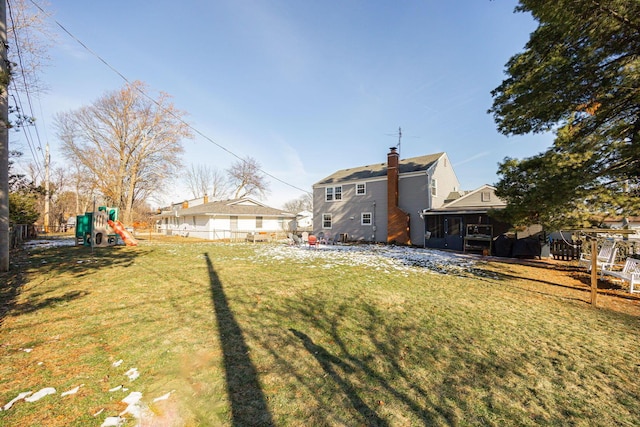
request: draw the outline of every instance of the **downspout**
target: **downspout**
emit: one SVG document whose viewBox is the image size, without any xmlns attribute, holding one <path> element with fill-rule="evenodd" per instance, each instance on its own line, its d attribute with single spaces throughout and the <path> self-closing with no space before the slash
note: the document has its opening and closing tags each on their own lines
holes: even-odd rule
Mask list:
<svg viewBox="0 0 640 427">
<path fill-rule="evenodd" d="M 372 240 L 374 243 L 377 242 L 376 233 L 377 235 L 376 216 L 376 201 L 373 201 L 373 226 L 373 231 Z"/>
</svg>

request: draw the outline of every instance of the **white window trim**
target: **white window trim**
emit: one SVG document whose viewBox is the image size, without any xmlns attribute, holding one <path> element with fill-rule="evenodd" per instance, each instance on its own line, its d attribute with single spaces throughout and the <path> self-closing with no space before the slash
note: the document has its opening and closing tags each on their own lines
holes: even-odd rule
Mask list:
<svg viewBox="0 0 640 427">
<path fill-rule="evenodd" d="M 361 225 L 365 226 L 369 226 L 373 224 L 372 223 L 373 217 L 371 212 L 364 212 L 362 213 L 361 214 Z M 366 215 L 368 215 L 369 221 L 370 222 L 365 222 L 364 219 Z"/>
<path fill-rule="evenodd" d="M 356 195 L 360 196 L 361 195 L 366 195 L 366 183 L 357 183 L 355 184 L 356 190 Z M 363 191 L 361 192 L 359 192 L 359 186 L 362 186 Z"/>
<path fill-rule="evenodd" d="M 322 229 L 332 229 L 332 214 L 330 213 L 323 213 L 322 216 Z M 331 226 L 327 227 L 325 226 L 325 216 L 329 216 L 328 217 L 330 225 Z"/>
<path fill-rule="evenodd" d="M 332 187 L 326 187 L 325 190 L 325 201 L 328 202 L 334 201 L 334 191 L 333 193 L 334 188 Z"/>
<path fill-rule="evenodd" d="M 334 187 L 334 201 L 341 201 L 342 199 L 342 186 L 338 186 Z M 339 188 L 339 192 L 337 191 Z M 339 193 L 339 198 L 338 196 Z"/>
<path fill-rule="evenodd" d="M 325 201 L 328 202 L 340 201 L 343 200 L 342 195 L 343 194 L 342 190 L 342 186 L 340 185 L 341 186 L 327 187 L 325 189 Z"/>
<path fill-rule="evenodd" d="M 430 184 L 430 188 L 431 196 L 436 197 L 437 197 L 437 179 L 433 178 L 432 177 Z"/>
</svg>

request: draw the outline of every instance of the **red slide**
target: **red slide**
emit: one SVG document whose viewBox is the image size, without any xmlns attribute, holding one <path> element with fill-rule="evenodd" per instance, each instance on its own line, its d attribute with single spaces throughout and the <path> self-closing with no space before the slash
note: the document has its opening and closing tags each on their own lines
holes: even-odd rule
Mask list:
<svg viewBox="0 0 640 427">
<path fill-rule="evenodd" d="M 123 225 L 120 221 L 116 221 L 108 220 L 109 226 L 119 235 L 120 235 L 123 240 L 127 246 L 137 246 L 138 243 L 136 239 L 125 229 Z"/>
</svg>

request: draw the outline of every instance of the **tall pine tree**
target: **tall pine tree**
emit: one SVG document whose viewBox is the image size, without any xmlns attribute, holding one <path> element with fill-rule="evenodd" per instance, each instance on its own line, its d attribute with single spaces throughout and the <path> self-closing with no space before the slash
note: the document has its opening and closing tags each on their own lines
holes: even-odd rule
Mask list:
<svg viewBox="0 0 640 427">
<path fill-rule="evenodd" d="M 550 226 L 582 226 L 612 215 L 638 215 L 640 203 L 637 190 L 640 183 L 640 0 L 521 0 L 515 11 L 530 12 L 539 24 L 522 52 L 512 57 L 506 65 L 507 78 L 492 93 L 495 102 L 489 112 L 493 114 L 499 131 L 506 135 L 556 131 L 555 143 L 545 152 L 524 160 L 506 158 L 500 166 L 497 193 L 510 203 L 504 215 L 514 223 L 538 222 Z"/>
</svg>

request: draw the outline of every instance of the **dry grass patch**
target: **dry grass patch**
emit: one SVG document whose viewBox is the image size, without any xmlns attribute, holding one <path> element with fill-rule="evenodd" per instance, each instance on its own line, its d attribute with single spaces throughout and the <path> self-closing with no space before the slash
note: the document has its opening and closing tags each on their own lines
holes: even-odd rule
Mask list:
<svg viewBox="0 0 640 427">
<path fill-rule="evenodd" d="M 547 274 L 529 276 L 535 268 L 494 262 L 457 265 L 458 261 L 390 260 L 381 248 L 361 253 L 295 253 L 306 249 L 260 245 L 164 242 L 156 239 L 132 248 L 89 249 L 64 247 L 36 250 L 15 259 L 21 266 L 1 278 L 10 284 L 2 290 L 3 309 L 0 330 L 0 407 L 21 393 L 54 386 L 57 392 L 32 403 L 21 401 L 0 414 L 0 425 L 100 426 L 107 416 L 116 416 L 127 408 L 122 401 L 131 391 L 141 392 L 141 420 L 125 414 L 126 424 L 186 426 L 205 425 L 370 425 L 393 426 L 426 425 L 636 425 L 640 423 L 640 391 L 636 386 L 640 370 L 637 301 L 603 294 L 601 310 L 589 307 L 585 287 L 569 286 Z M 131 381 L 124 373 L 135 367 L 141 376 Z M 81 385 L 77 393 L 62 397 L 61 393 Z M 614 298 L 621 311 L 607 306 Z"/>
</svg>

